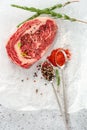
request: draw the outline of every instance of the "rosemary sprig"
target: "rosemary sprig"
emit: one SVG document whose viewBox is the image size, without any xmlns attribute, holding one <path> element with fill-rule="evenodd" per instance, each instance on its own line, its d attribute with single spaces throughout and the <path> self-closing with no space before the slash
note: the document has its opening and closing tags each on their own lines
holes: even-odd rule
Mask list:
<svg viewBox="0 0 87 130">
<path fill-rule="evenodd" d="M 51 10 L 49 11 L 59 8 L 61 8 L 72 3 L 77 2 L 79 1 L 77 0 L 73 0 L 75 1 L 70 1 L 66 2 L 63 4 L 58 4 L 54 5 L 51 7 L 43 9 L 44 10 Z M 28 8 L 30 7 L 22 6 L 13 4 L 10 6 L 22 9 L 33 12 L 37 12 L 36 9 L 37 8 L 32 7 Z M 39 12 L 39 9 L 38 10 Z"/>
<path fill-rule="evenodd" d="M 46 8 L 41 10 L 40 9 L 36 9 L 37 8 L 31 7 L 30 8 L 25 6 L 19 6 L 19 5 L 15 5 L 15 4 L 13 4 L 11 5 L 12 7 L 16 7 L 17 8 L 23 9 L 28 11 L 31 11 L 31 12 L 36 12 L 36 14 L 29 18 L 28 19 L 20 23 L 17 27 L 18 27 L 25 22 L 31 19 L 33 19 L 39 16 L 39 15 L 41 15 L 41 14 L 49 14 L 54 17 L 54 14 L 57 18 L 60 18 L 63 17 L 62 14 L 60 14 L 58 13 L 58 14 L 55 14 L 55 12 L 51 12 L 53 10 L 58 8 L 61 8 L 72 3 L 71 3 L 78 2 L 78 0 L 70 1 L 64 3 L 64 4 L 57 4 L 53 6 L 48 8 Z M 79 22 L 84 22 L 80 20 L 77 20 L 73 18 L 70 18 L 68 15 L 69 19 L 68 20 L 70 20 L 70 21 L 79 21 Z M 68 19 L 64 17 L 65 20 Z M 72 19 L 73 19 L 73 20 Z"/>
<path fill-rule="evenodd" d="M 70 4 L 75 2 L 79 2 L 79 0 L 74 0 L 72 1 L 68 1 L 64 3 L 62 7 L 63 7 Z"/>
<path fill-rule="evenodd" d="M 18 23 L 17 27 L 21 26 L 21 25 L 29 20 L 33 19 L 39 16 L 39 14 L 37 12 L 36 14 L 25 20 L 19 24 Z"/>
<path fill-rule="evenodd" d="M 13 4 L 10 6 L 22 9 L 27 11 L 36 12 L 40 12 L 42 10 L 32 7 L 22 6 Z"/>
<path fill-rule="evenodd" d="M 34 15 L 21 23 L 16 27 L 18 27 L 22 24 L 27 21 L 35 18 L 42 14 L 47 14 L 57 19 L 58 18 L 63 20 L 67 20 L 73 22 L 78 22 L 87 24 L 87 22 L 85 21 L 80 20 L 75 18 L 73 18 L 65 14 L 57 13 L 53 11 L 45 10 L 40 10 L 40 11 L 39 13 L 37 9 L 37 14 Z"/>
</svg>

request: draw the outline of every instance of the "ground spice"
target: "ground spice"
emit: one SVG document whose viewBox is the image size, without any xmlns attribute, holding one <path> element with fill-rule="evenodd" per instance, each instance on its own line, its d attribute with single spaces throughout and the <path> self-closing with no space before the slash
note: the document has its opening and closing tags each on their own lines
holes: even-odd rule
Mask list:
<svg viewBox="0 0 87 130">
<path fill-rule="evenodd" d="M 55 66 L 56 66 L 55 59 L 55 55 L 58 50 L 57 48 L 56 50 L 54 50 L 52 51 L 50 56 L 47 57 L 48 60 Z"/>
<path fill-rule="evenodd" d="M 68 48 L 67 50 L 66 48 L 65 52 L 67 56 L 68 60 L 70 60 L 71 56 L 71 54 Z"/>
<path fill-rule="evenodd" d="M 56 55 L 55 57 L 55 61 L 57 65 L 62 66 L 65 64 L 66 60 L 65 56 L 64 56 L 63 52 L 59 51 Z"/>
<path fill-rule="evenodd" d="M 50 56 L 47 57 L 47 58 L 53 64 L 53 66 L 58 66 L 59 65 L 59 66 L 63 66 L 66 63 L 66 58 L 69 60 L 71 56 L 71 54 L 70 51 L 68 49 L 59 48 L 52 51 Z M 66 54 L 66 57 L 65 57 L 64 53 Z M 64 51 L 62 52 L 62 51 Z M 65 52 L 63 53 L 63 52 Z"/>
</svg>

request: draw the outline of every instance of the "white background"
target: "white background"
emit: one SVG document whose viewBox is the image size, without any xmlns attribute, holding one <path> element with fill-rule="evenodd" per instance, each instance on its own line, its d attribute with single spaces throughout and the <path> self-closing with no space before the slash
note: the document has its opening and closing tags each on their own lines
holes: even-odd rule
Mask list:
<svg viewBox="0 0 87 130">
<path fill-rule="evenodd" d="M 10 0 L 6 1 L 7 0 L 4 0 L 0 2 L 0 46 L 1 44 L 0 51 L 1 52 L 0 59 L 0 103 L 9 108 L 19 110 L 29 110 L 50 109 L 57 109 L 57 105 L 54 99 L 55 98 L 52 91 L 50 83 L 46 88 L 43 84 L 44 82 L 40 81 L 35 84 L 32 82 L 33 78 L 30 74 L 34 72 L 32 71 L 35 70 L 35 66 L 28 70 L 24 70 L 11 63 L 6 53 L 5 46 L 9 37 L 16 29 L 16 25 L 20 23 L 23 19 L 24 20 L 32 15 L 32 13 L 11 7 L 10 4 L 17 4 L 30 6 L 34 6 L 40 8 L 42 8 L 50 6 L 57 3 L 57 0 L 43 1 L 37 0 L 28 1 L 30 0 L 13 0 L 15 1 Z M 59 27 L 59 30 L 58 37 L 54 46 L 54 48 L 59 47 L 65 46 L 70 48 L 72 53 L 72 59 L 65 71 L 65 74 L 67 78 L 66 80 L 67 82 L 69 99 L 70 105 L 69 112 L 73 112 L 83 108 L 87 108 L 86 99 L 87 101 L 87 86 L 86 88 L 87 80 L 86 82 L 87 73 L 85 73 L 87 70 L 87 64 L 86 60 L 87 52 L 87 25 L 78 23 L 73 23 L 66 21 L 56 20 L 58 21 L 56 21 Z M 87 20 L 87 7 L 86 9 L 87 1 L 83 0 L 78 3 L 75 3 L 60 10 L 60 12 L 69 14 L 70 16 L 75 17 L 81 19 Z M 37 97 L 35 94 L 35 89 L 38 87 L 40 91 L 44 93 L 44 96 L 42 97 L 38 95 Z M 26 81 L 22 83 L 21 83 L 21 79 L 23 79 Z M 28 81 L 25 80 L 28 76 L 30 80 Z M 31 86 L 35 86 L 35 88 L 33 87 Z"/>
</svg>

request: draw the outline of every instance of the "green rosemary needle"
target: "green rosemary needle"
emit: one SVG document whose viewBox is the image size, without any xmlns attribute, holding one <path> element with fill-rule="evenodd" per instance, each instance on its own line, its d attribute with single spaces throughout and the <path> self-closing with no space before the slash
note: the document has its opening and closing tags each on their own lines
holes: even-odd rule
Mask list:
<svg viewBox="0 0 87 130">
<path fill-rule="evenodd" d="M 18 8 L 32 12 L 36 12 L 36 14 L 35 14 L 26 20 L 20 23 L 17 27 L 18 27 L 22 24 L 27 21 L 35 18 L 42 14 L 46 14 L 52 16 L 50 17 L 59 18 L 63 20 L 67 20 L 72 22 L 76 22 L 77 21 L 78 22 L 87 24 L 87 22 L 85 21 L 74 18 L 71 17 L 65 14 L 57 13 L 53 11 L 55 9 L 65 7 L 65 6 L 70 4 L 74 2 L 78 2 L 78 0 L 74 0 L 76 1 L 70 1 L 66 2 L 63 4 L 57 4 L 51 7 L 43 9 L 39 9 L 34 7 L 31 7 L 21 6 L 13 4 L 10 6 Z"/>
</svg>

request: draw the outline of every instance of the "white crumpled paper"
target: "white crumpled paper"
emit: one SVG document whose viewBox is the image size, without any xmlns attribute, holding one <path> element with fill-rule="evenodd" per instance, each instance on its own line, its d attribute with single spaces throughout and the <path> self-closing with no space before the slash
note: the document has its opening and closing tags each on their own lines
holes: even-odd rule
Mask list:
<svg viewBox="0 0 87 130">
<path fill-rule="evenodd" d="M 20 0 L 18 3 L 18 0 L 14 0 L 14 2 L 10 0 L 6 1 L 7 0 L 3 0 L 0 4 L 0 103 L 6 107 L 11 109 L 20 110 L 24 110 L 29 111 L 27 110 L 53 109 L 57 109 L 57 105 L 53 91 L 50 83 L 47 82 L 47 85 L 45 85 L 46 81 L 43 79 L 41 79 L 41 74 L 39 70 L 38 74 L 38 78 L 34 79 L 33 75 L 37 68 L 38 63 L 40 63 L 45 60 L 45 56 L 39 61 L 35 64 L 29 69 L 24 69 L 19 67 L 11 62 L 7 55 L 5 47 L 8 39 L 14 33 L 16 29 L 16 25 L 30 16 L 31 16 L 32 13 L 18 9 L 10 7 L 10 4 L 14 3 L 15 4 L 34 6 L 41 7 L 50 6 L 57 3 L 57 0 L 49 0 L 52 2 L 47 2 L 36 0 L 29 1 L 25 0 L 25 1 Z M 66 81 L 65 81 L 67 88 L 67 94 L 68 98 L 69 106 L 68 112 L 70 113 L 75 112 L 83 108 L 87 108 L 87 77 L 87 25 L 82 24 L 74 23 L 58 20 L 56 22 L 58 23 L 59 29 L 58 34 L 56 42 L 55 40 L 54 48 L 61 47 L 69 48 L 71 51 L 72 55 L 71 60 L 67 65 L 65 69 L 65 77 Z M 64 9 L 60 10 L 61 12 L 65 11 L 67 14 L 67 11 L 70 15 L 74 14 L 76 18 L 79 14 L 79 17 L 81 16 L 85 18 L 87 15 L 86 3 L 87 3 L 85 0 L 79 4 L 76 4 L 69 7 L 69 6 Z M 79 13 L 75 12 L 76 9 L 80 9 Z M 36 93 L 36 89 L 38 89 L 38 93 Z M 75 10 L 73 12 L 73 8 L 74 6 Z M 83 6 L 85 9 L 85 11 L 83 11 Z M 82 11 L 82 15 L 80 15 L 81 13 L 80 12 Z M 24 80 L 23 82 L 20 80 Z M 36 80 L 36 82 L 33 81 Z"/>
</svg>

